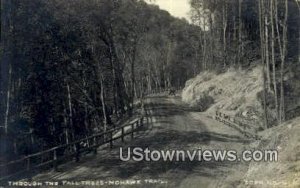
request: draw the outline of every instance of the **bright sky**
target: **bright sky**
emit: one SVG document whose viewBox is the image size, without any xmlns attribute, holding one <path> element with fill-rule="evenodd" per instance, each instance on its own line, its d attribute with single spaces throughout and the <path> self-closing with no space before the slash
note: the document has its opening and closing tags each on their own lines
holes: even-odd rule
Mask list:
<svg viewBox="0 0 300 188">
<path fill-rule="evenodd" d="M 183 17 L 189 20 L 188 13 L 190 8 L 189 4 L 189 0 L 154 0 L 154 2 L 153 3 L 158 5 L 161 9 L 167 10 L 170 14 L 176 17 L 182 18 Z"/>
</svg>

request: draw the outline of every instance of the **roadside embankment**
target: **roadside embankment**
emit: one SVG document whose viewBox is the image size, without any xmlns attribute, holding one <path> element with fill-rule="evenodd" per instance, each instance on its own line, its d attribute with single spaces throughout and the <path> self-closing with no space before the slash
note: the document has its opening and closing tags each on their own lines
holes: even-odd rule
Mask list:
<svg viewBox="0 0 300 188">
<path fill-rule="evenodd" d="M 262 138 L 262 141 L 256 141 L 256 149 L 264 150 L 265 149 L 276 149 L 278 152 L 278 161 L 274 162 L 269 162 L 259 163 L 254 161 L 250 163 L 247 173 L 245 174 L 243 178 L 245 182 L 242 182 L 240 187 L 244 187 L 246 181 L 249 187 L 267 188 L 271 187 L 282 188 L 296 188 L 300 187 L 300 139 L 299 135 L 300 131 L 300 117 L 294 119 L 275 127 L 266 130 L 259 133 Z"/>
<path fill-rule="evenodd" d="M 233 117 L 238 118 L 244 121 L 250 122 L 250 124 L 254 124 L 251 128 L 255 132 L 262 129 L 262 125 L 261 124 L 263 116 L 263 110 L 261 98 L 263 87 L 262 70 L 260 66 L 259 66 L 249 70 L 243 70 L 229 69 L 227 72 L 219 74 L 207 71 L 200 74 L 196 77 L 188 81 L 187 82 L 185 87 L 182 92 L 182 100 L 187 103 L 196 110 L 203 111 L 212 116 L 218 111 Z"/>
</svg>

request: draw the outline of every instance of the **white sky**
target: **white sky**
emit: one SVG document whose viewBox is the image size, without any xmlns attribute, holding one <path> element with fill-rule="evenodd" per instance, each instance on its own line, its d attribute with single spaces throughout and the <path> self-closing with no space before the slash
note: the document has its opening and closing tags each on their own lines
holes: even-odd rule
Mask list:
<svg viewBox="0 0 300 188">
<path fill-rule="evenodd" d="M 188 13 L 190 8 L 189 4 L 189 0 L 154 0 L 154 2 L 153 3 L 158 5 L 161 9 L 167 10 L 170 14 L 174 16 L 174 17 L 185 18 L 188 20 L 189 20 Z"/>
</svg>

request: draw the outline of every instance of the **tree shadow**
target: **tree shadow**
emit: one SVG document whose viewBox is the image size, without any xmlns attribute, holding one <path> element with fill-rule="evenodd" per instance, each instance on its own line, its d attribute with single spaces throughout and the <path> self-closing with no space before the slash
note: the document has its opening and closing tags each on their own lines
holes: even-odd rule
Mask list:
<svg viewBox="0 0 300 188">
<path fill-rule="evenodd" d="M 171 172 L 180 172 L 182 176 L 187 176 L 192 173 L 197 176 L 212 177 L 223 173 L 224 168 L 234 164 L 234 162 L 227 161 L 223 162 L 214 161 L 206 162 L 196 160 L 192 161 L 182 161 L 178 162 L 174 161 L 163 161 L 161 160 L 156 162 L 152 161 L 151 162 L 147 161 L 136 162 L 131 160 L 126 162 L 121 161 L 120 156 L 120 150 L 108 150 L 102 152 L 96 163 L 94 162 L 81 164 L 92 172 L 94 172 L 92 177 L 88 176 L 80 175 L 80 179 L 90 178 L 94 179 L 101 178 L 107 178 L 111 177 L 123 179 L 137 177 L 160 178 L 164 173 Z M 153 136 L 146 138 L 136 140 L 128 146 L 123 149 L 126 154 L 122 155 L 127 156 L 127 148 L 130 147 L 132 148 L 137 147 L 145 149 L 148 148 L 151 150 L 166 151 L 167 149 L 174 150 L 189 150 L 188 145 L 192 144 L 199 145 L 208 144 L 212 141 L 225 142 L 249 143 L 250 142 L 237 136 L 207 132 L 198 133 L 193 131 L 191 132 L 182 132 L 174 130 L 171 130 L 167 132 L 158 132 Z M 100 168 L 102 172 L 112 172 L 110 173 L 97 173 Z M 194 159 L 198 159 L 198 154 Z"/>
<path fill-rule="evenodd" d="M 179 181 L 191 174 L 198 176 L 209 177 L 214 177 L 225 172 L 223 170 L 236 163 L 227 161 L 223 162 L 214 161 L 206 162 L 196 160 L 192 161 L 187 160 L 182 162 L 170 161 L 164 161 L 160 160 L 156 162 L 152 161 L 145 161 L 137 162 L 132 160 L 125 162 L 120 159 L 120 151 L 117 147 L 122 147 L 125 153 L 128 147 L 148 148 L 151 150 L 189 150 L 193 147 L 198 146 L 208 145 L 212 142 L 235 143 L 248 144 L 250 141 L 238 136 L 213 132 L 209 132 L 201 121 L 197 120 L 189 120 L 189 123 L 194 125 L 195 130 L 191 131 L 173 129 L 171 125 L 175 122 L 173 116 L 181 115 L 185 117 L 186 113 L 190 109 L 183 106 L 166 102 L 160 98 L 158 103 L 147 103 L 147 108 L 152 109 L 148 125 L 141 128 L 135 133 L 134 140 L 129 139 L 129 143 L 125 138 L 125 144 L 120 141 L 114 143 L 114 150 L 108 147 L 100 149 L 97 156 L 88 156 L 83 158 L 79 164 L 72 162 L 70 164 L 62 165 L 59 168 L 61 172 L 52 174 L 50 179 L 54 179 L 67 176 L 69 180 L 80 180 L 107 179 L 111 178 L 115 179 L 142 178 L 158 178 L 162 177 L 167 173 L 179 173 L 178 177 L 176 181 Z M 197 130 L 201 123 L 201 130 Z M 199 155 L 195 155 L 195 159 L 198 159 Z M 158 124 L 161 126 L 153 126 Z M 49 176 L 46 175 L 49 181 Z M 193 148 L 195 150 L 200 148 Z"/>
<path fill-rule="evenodd" d="M 157 104 L 153 105 L 149 104 L 149 108 L 153 110 L 152 111 L 151 116 L 154 117 L 167 117 L 177 115 L 183 115 L 190 111 L 190 109 L 186 107 L 182 106 L 180 106 L 173 104 L 166 104 L 160 103 L 162 104 Z"/>
</svg>

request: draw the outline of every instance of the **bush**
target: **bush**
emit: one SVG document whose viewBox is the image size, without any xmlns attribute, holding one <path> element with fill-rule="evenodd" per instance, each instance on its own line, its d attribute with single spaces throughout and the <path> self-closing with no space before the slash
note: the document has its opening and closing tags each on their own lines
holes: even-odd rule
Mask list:
<svg viewBox="0 0 300 188">
<path fill-rule="evenodd" d="M 196 100 L 196 104 L 194 106 L 195 110 L 198 111 L 203 112 L 207 110 L 213 103 L 214 105 L 214 101 L 213 97 L 210 96 L 206 93 L 205 93 Z"/>
</svg>

